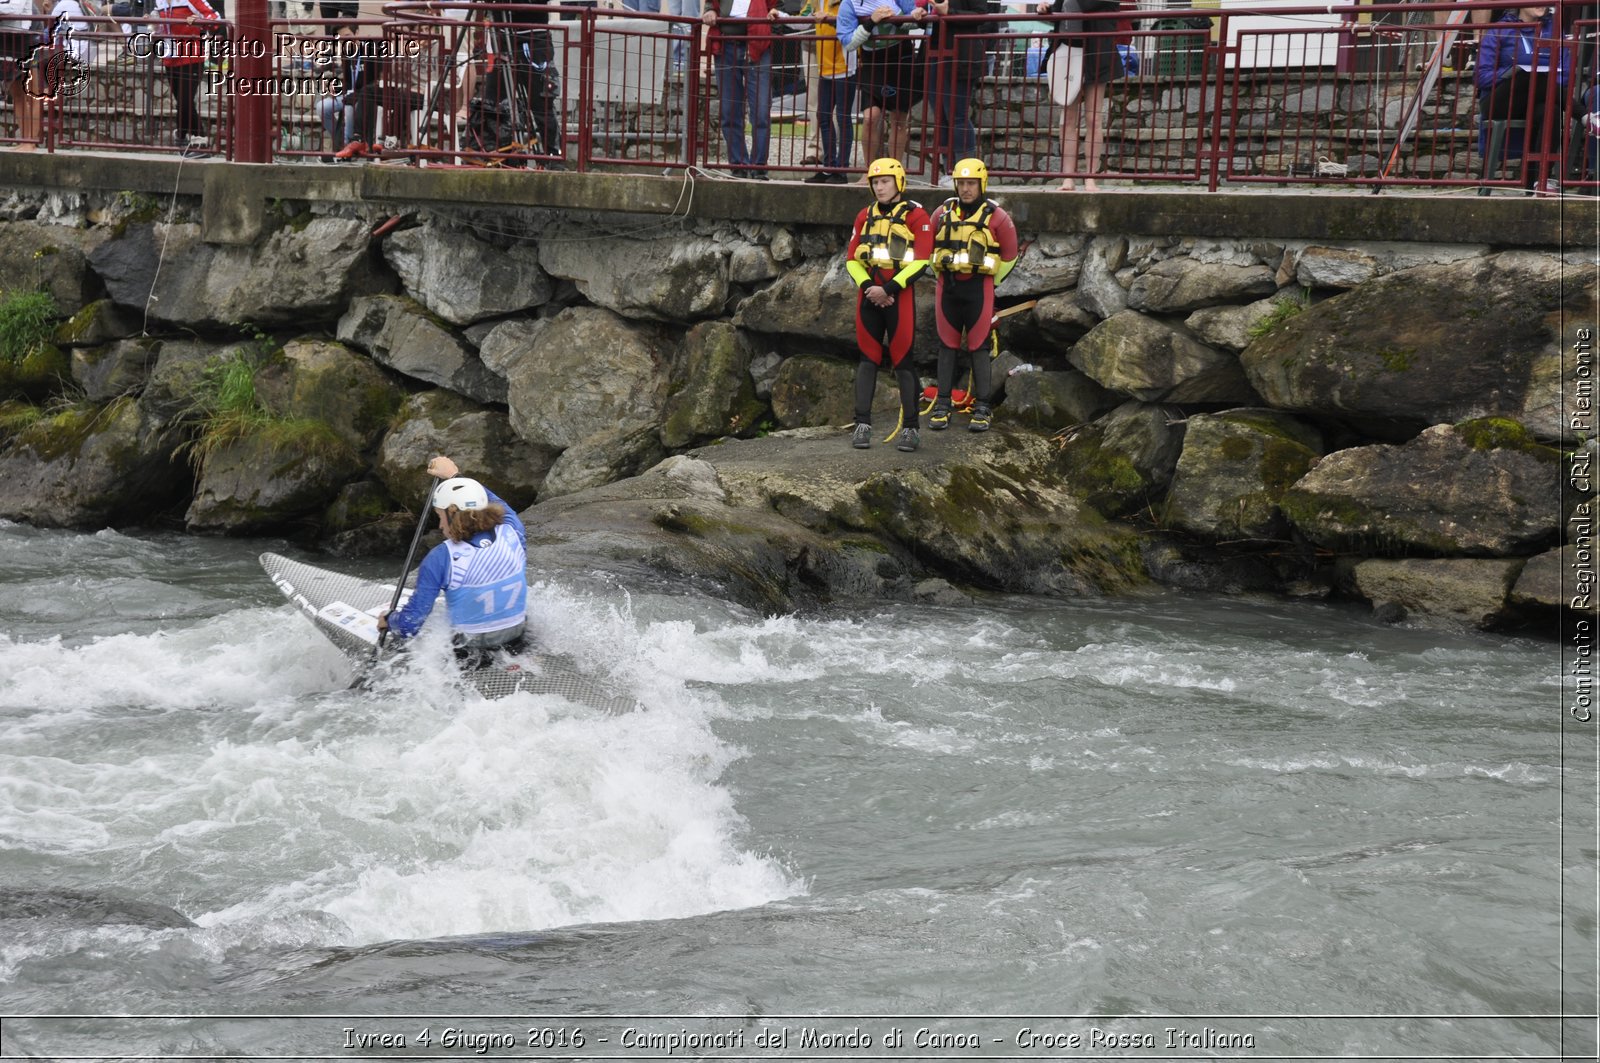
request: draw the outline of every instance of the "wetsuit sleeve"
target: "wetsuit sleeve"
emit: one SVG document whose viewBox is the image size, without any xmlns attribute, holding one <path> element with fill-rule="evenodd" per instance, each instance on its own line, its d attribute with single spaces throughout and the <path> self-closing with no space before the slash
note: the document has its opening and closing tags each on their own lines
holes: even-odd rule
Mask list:
<svg viewBox="0 0 1600 1063">
<path fill-rule="evenodd" d="M 489 489 L 485 488 L 489 501 L 494 504 L 499 504 L 505 511 L 505 516 L 501 523 L 502 527 L 509 526 L 514 530 L 518 538 L 526 545 L 526 529 L 520 517 L 512 506 Z"/>
<path fill-rule="evenodd" d="M 428 617 L 449 576 L 450 564 L 447 544 L 441 543 L 433 548 L 425 557 L 419 571 L 415 589 L 405 606 L 388 616 L 389 628 L 404 638 L 414 637 Z"/>
<path fill-rule="evenodd" d="M 851 238 L 846 250 L 847 264 L 845 268 L 859 289 L 867 286 L 871 278 L 867 267 L 856 259 L 855 255 L 861 241 L 863 230 L 870 208 L 864 208 L 857 216 Z"/>
<path fill-rule="evenodd" d="M 913 232 L 915 260 L 907 264 L 883 287 L 892 294 L 908 287 L 928 269 L 933 247 L 933 232 L 928 215 L 923 208 L 917 206 L 907 213 L 905 220 L 907 227 Z"/>
<path fill-rule="evenodd" d="M 1014 223 L 1007 212 L 1000 208 L 996 208 L 990 221 L 990 228 L 998 246 L 1001 262 L 993 280 L 997 285 L 1004 280 L 1015 265 L 1019 255 L 1019 243 Z"/>
</svg>

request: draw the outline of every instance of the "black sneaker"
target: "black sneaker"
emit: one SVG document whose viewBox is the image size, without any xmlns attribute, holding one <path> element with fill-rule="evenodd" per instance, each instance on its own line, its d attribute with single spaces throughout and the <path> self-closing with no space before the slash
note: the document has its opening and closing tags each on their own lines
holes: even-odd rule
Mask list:
<svg viewBox="0 0 1600 1063">
<path fill-rule="evenodd" d="M 816 173 L 804 179 L 804 183 L 813 184 L 824 184 L 831 183 L 831 175 L 827 173 Z"/>
<path fill-rule="evenodd" d="M 903 428 L 897 436 L 896 449 L 903 452 L 911 452 L 917 450 L 920 444 L 920 432 L 914 428 Z"/>
<path fill-rule="evenodd" d="M 858 422 L 855 427 L 852 438 L 852 446 L 856 449 L 869 449 L 872 444 L 872 427 L 870 423 Z"/>
<path fill-rule="evenodd" d="M 969 432 L 986 432 L 990 430 L 991 424 L 991 408 L 986 404 L 979 403 L 974 405 L 969 424 Z"/>
<path fill-rule="evenodd" d="M 942 431 L 948 428 L 952 411 L 949 406 L 940 404 L 933 409 L 929 419 L 929 426 L 931 430 Z"/>
</svg>

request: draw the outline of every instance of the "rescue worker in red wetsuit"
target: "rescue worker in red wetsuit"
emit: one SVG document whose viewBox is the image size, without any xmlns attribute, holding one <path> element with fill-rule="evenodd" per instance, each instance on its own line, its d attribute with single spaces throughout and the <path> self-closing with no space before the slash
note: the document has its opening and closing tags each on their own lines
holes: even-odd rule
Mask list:
<svg viewBox="0 0 1600 1063">
<path fill-rule="evenodd" d="M 902 427 L 896 438 L 896 449 L 913 452 L 919 446 L 918 386 L 907 360 L 914 336 L 915 316 L 912 283 L 925 271 L 933 245 L 929 216 L 919 204 L 904 198 L 905 171 L 899 160 L 884 158 L 873 161 L 866 171 L 875 202 L 859 212 L 846 253 L 847 270 L 858 286 L 856 333 L 861 356 L 854 382 L 855 426 L 851 445 L 862 450 L 872 446 L 871 406 L 878 369 L 886 364 L 895 374 L 902 403 Z"/>
<path fill-rule="evenodd" d="M 957 194 L 936 208 L 931 222 L 934 236 L 930 267 L 936 275 L 935 320 L 941 346 L 937 367 L 937 395 L 928 422 L 933 431 L 948 428 L 952 411 L 952 390 L 959 356 L 970 362 L 972 407 L 968 430 L 981 433 L 990 429 L 991 405 L 990 357 L 984 348 L 992 328 L 995 286 L 1010 272 L 1020 252 L 1015 225 L 1005 210 L 986 196 L 987 171 L 983 161 L 971 158 L 959 161 L 951 172 Z"/>
</svg>

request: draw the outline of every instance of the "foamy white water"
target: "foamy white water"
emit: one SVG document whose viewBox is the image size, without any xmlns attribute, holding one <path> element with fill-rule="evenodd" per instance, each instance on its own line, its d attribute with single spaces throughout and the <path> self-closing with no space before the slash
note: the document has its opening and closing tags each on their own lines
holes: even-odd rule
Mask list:
<svg viewBox="0 0 1600 1063">
<path fill-rule="evenodd" d="M 317 1014 L 410 1015 L 587 1015 L 591 1039 L 618 1013 L 726 1016 L 752 1039 L 780 1013 L 908 1015 L 954 1042 L 981 1028 L 982 1054 L 1018 1054 L 1016 1021 L 1099 1037 L 1097 1057 L 1176 1025 L 1195 1036 L 1167 1055 L 1226 1054 L 1208 1028 L 1255 1038 L 1253 1054 L 1572 1054 L 1593 1028 L 1548 1018 L 1594 997 L 1594 740 L 1563 728 L 1557 653 L 1545 643 L 1380 627 L 1338 608 L 1161 596 L 1115 602 L 986 601 L 965 609 L 897 607 L 769 619 L 703 597 L 553 572 L 536 588 L 534 622 L 547 647 L 634 693 L 644 709 L 610 716 L 548 696 L 483 701 L 426 660 L 351 691 L 345 661 L 268 586 L 253 557 L 283 544 L 0 529 L 0 847 L 0 986 L 6 1014 Z M 6 1022 L 8 1054 L 353 1054 L 338 1019 Z M 892 1058 L 955 1058 L 960 1047 L 900 1048 Z"/>
</svg>

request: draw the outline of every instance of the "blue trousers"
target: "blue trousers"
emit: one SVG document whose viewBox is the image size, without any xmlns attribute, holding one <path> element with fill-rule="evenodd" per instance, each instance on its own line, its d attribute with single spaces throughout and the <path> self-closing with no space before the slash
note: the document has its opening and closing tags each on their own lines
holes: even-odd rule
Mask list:
<svg viewBox="0 0 1600 1063">
<path fill-rule="evenodd" d="M 771 51 L 765 52 L 759 60 L 750 60 L 746 42 L 724 39 L 716 63 L 720 100 L 720 126 L 728 151 L 728 161 L 732 166 L 764 174 L 769 154 L 771 96 Z M 747 110 L 751 129 L 751 138 L 747 148 L 744 130 Z"/>
<path fill-rule="evenodd" d="M 852 76 L 818 78 L 818 116 L 823 168 L 837 173 L 849 167 L 853 143 L 853 122 L 852 109 L 855 85 Z"/>
</svg>

